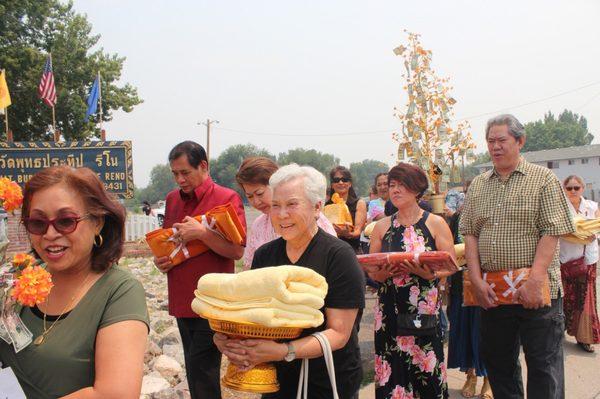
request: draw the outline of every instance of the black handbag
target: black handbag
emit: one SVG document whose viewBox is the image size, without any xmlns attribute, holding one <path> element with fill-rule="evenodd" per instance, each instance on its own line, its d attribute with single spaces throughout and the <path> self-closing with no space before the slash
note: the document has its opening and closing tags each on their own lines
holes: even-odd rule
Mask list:
<svg viewBox="0 0 600 399">
<path fill-rule="evenodd" d="M 432 336 L 436 335 L 437 331 L 438 319 L 437 315 L 413 314 L 398 314 L 397 319 L 397 336 Z"/>
</svg>

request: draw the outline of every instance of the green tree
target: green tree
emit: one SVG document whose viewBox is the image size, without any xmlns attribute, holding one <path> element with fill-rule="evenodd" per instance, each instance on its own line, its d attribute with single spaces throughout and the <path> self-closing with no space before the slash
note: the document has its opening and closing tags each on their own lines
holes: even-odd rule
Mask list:
<svg viewBox="0 0 600 399">
<path fill-rule="evenodd" d="M 479 153 L 474 156 L 474 158 L 470 164 L 471 165 L 477 165 L 489 162 L 491 161 L 491 158 L 488 151 L 480 153 Z"/>
<path fill-rule="evenodd" d="M 380 161 L 368 159 L 359 162 L 351 163 L 349 168 L 352 174 L 353 180 L 353 186 L 358 196 L 369 196 L 370 188 L 375 184 L 374 179 L 377 174 L 383 172 L 388 172 L 390 168 L 388 165 Z"/>
<path fill-rule="evenodd" d="M 581 146 L 590 144 L 594 137 L 589 131 L 586 118 L 565 109 L 557 118 L 550 112 L 545 115 L 543 120 L 532 122 L 525 124 L 526 142 L 523 151 L 525 152 L 576 146 Z"/>
<path fill-rule="evenodd" d="M 103 52 L 102 49 L 92 50 L 99 43 L 100 35 L 91 35 L 92 28 L 85 16 L 75 13 L 72 8 L 72 3 L 63 4 L 58 0 L 3 0 L 0 4 L 0 67 L 6 69 L 8 83 L 13 103 L 9 108 L 9 121 L 15 140 L 22 141 L 51 139 L 48 128 L 52 120 L 52 110 L 38 98 L 37 92 L 47 52 L 52 54 L 54 75 L 57 92 L 56 116 L 57 128 L 67 140 L 82 140 L 101 135 L 99 129 L 94 122 L 94 115 L 88 123 L 83 120 L 87 108 L 86 99 L 94 79 L 99 71 L 102 76 L 102 108 L 104 121 L 112 121 L 112 111 L 119 109 L 130 113 L 134 106 L 143 102 L 138 96 L 136 88 L 128 84 L 117 86 L 125 58 Z"/>
<path fill-rule="evenodd" d="M 473 160 L 469 164 L 465 164 L 464 170 L 463 171 L 462 163 L 458 165 L 461 171 L 461 176 L 464 176 L 465 183 L 471 181 L 480 173 L 478 168 L 475 166 L 486 163 L 491 161 L 491 157 L 487 151 L 485 151 L 475 155 Z M 461 183 L 452 185 L 454 186 L 458 186 L 462 185 L 462 181 Z"/>
<path fill-rule="evenodd" d="M 139 190 L 135 190 L 135 197 L 139 203 L 146 201 L 150 202 L 151 204 L 159 200 L 164 200 L 167 194 L 178 186 L 177 185 L 173 178 L 169 164 L 160 164 L 153 167 L 150 174 L 150 182 L 148 186 Z"/>
<path fill-rule="evenodd" d="M 229 147 L 218 156 L 217 159 L 212 160 L 210 164 L 210 170 L 211 176 L 215 182 L 223 186 L 231 188 L 235 190 L 240 194 L 242 198 L 245 198 L 242 191 L 238 186 L 235 180 L 235 176 L 244 159 L 249 157 L 260 156 L 266 157 L 275 160 L 275 157 L 265 149 L 259 148 L 252 144 L 237 144 Z"/>
<path fill-rule="evenodd" d="M 340 164 L 340 159 L 336 157 L 332 154 L 322 153 L 312 149 L 295 148 L 290 150 L 286 153 L 280 153 L 277 159 L 278 164 L 283 166 L 292 163 L 296 163 L 300 165 L 308 165 L 313 167 L 322 173 L 327 176 L 332 168 Z"/>
</svg>

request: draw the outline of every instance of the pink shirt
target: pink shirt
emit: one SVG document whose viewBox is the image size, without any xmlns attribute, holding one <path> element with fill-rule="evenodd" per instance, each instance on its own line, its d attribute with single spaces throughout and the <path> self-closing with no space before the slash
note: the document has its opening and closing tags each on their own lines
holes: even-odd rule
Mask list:
<svg viewBox="0 0 600 399">
<path fill-rule="evenodd" d="M 280 237 L 275 231 L 271 223 L 271 220 L 268 214 L 263 213 L 255 219 L 248 234 L 246 246 L 244 253 L 244 257 L 243 270 L 249 270 L 252 264 L 255 251 L 261 246 Z M 321 213 L 317 221 L 317 225 L 326 232 L 336 237 L 337 235 L 333 226 L 329 220 Z"/>
</svg>

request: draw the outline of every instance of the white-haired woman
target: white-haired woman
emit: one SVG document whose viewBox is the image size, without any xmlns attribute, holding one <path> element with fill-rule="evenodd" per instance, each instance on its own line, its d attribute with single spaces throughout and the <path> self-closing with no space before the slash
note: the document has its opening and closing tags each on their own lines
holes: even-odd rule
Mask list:
<svg viewBox="0 0 600 399">
<path fill-rule="evenodd" d="M 252 157 L 244 159 L 236 175 L 236 181 L 244 192 L 250 205 L 263 213 L 254 220 L 248 234 L 243 259 L 243 269 L 247 271 L 251 267 L 255 251 L 264 244 L 279 238 L 272 225 L 270 217 L 271 200 L 272 196 L 270 187 L 268 186 L 270 177 L 280 167 L 272 160 L 265 157 Z M 317 220 L 317 225 L 327 233 L 337 236 L 334 226 L 331 223 L 321 212 Z"/>
<path fill-rule="evenodd" d="M 309 394 L 311 398 L 332 398 L 332 392 L 320 344 L 311 334 L 316 331 L 324 331 L 332 346 L 339 398 L 344 399 L 356 398 L 362 376 L 357 334 L 361 311 L 364 307 L 364 277 L 352 248 L 346 243 L 320 229 L 316 222 L 322 207 L 326 188 L 326 178 L 312 167 L 292 164 L 281 168 L 272 175 L 269 182 L 273 193 L 270 214 L 274 229 L 281 237 L 262 246 L 255 252 L 252 268 L 285 265 L 296 265 L 311 268 L 326 278 L 329 288 L 323 311 L 326 322 L 318 328 L 305 330 L 300 338 L 286 343 L 258 339 L 241 341 L 230 339 L 221 334 L 215 334 L 214 341 L 218 348 L 235 364 L 248 368 L 263 362 L 275 362 L 281 389 L 276 393 L 263 395 L 263 398 L 296 398 L 301 359 L 311 359 L 309 367 Z"/>
<path fill-rule="evenodd" d="M 600 323 L 596 306 L 596 270 L 599 257 L 599 246 L 596 238 L 587 245 L 581 245 L 569 242 L 560 238 L 560 256 L 561 268 L 568 268 L 570 262 L 582 262 L 588 267 L 585 276 L 575 277 L 570 277 L 563 274 L 563 284 L 565 293 L 564 302 L 564 309 L 567 333 L 575 337 L 579 346 L 587 352 L 594 352 L 594 344 L 600 343 Z M 596 202 L 582 198 L 585 185 L 583 180 L 580 176 L 570 175 L 563 182 L 563 186 L 569 201 L 569 207 L 573 216 L 579 215 L 587 219 L 600 218 L 600 212 Z"/>
</svg>

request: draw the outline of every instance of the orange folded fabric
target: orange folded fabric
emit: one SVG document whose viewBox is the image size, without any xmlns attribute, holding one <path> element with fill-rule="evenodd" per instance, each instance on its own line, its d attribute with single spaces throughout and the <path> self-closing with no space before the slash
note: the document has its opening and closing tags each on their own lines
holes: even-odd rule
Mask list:
<svg viewBox="0 0 600 399">
<path fill-rule="evenodd" d="M 209 250 L 208 246 L 199 240 L 193 240 L 184 244 L 172 238 L 177 230 L 176 228 L 168 228 L 166 229 L 158 229 L 146 234 L 146 241 L 155 256 L 160 257 L 169 256 L 174 265 L 178 265 L 187 259 L 201 254 Z M 238 245 L 245 245 L 246 236 L 246 232 L 232 204 L 228 203 L 211 209 L 204 215 L 199 215 L 194 218 L 203 223 L 209 228 L 219 233 L 227 240 Z"/>
<path fill-rule="evenodd" d="M 371 271 L 375 268 L 380 268 L 388 264 L 399 263 L 405 260 L 410 260 L 425 264 L 433 271 L 439 271 L 443 270 L 453 272 L 460 270 L 456 263 L 449 253 L 445 251 L 427 251 L 422 253 L 402 252 L 377 253 L 357 256 L 359 262 L 366 271 Z"/>
<path fill-rule="evenodd" d="M 483 278 L 493 289 L 498 299 L 497 303 L 500 305 L 511 305 L 518 304 L 514 296 L 518 288 L 527 281 L 530 272 L 530 268 L 520 268 L 518 269 L 494 272 L 483 272 Z M 463 272 L 463 302 L 464 306 L 479 306 L 478 302 L 475 295 L 468 271 Z M 551 303 L 549 279 L 547 277 L 542 286 L 542 293 L 544 301 L 544 305 L 549 306 Z"/>
<path fill-rule="evenodd" d="M 238 245 L 245 245 L 246 233 L 232 204 L 228 202 L 228 204 L 215 207 L 208 211 L 206 215 L 211 222 L 214 218 L 218 230 L 224 235 L 227 240 Z M 202 217 L 200 216 L 194 217 L 201 221 Z"/>
</svg>

